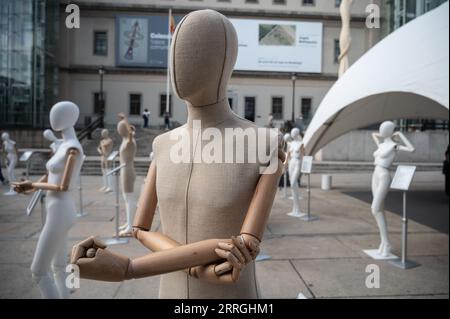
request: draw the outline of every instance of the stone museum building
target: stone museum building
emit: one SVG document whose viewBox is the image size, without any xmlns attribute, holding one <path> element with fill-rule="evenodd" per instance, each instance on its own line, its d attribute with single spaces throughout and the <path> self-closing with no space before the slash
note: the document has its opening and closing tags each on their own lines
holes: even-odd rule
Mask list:
<svg viewBox="0 0 450 319">
<path fill-rule="evenodd" d="M 75 102 L 81 109 L 80 125 L 97 116 L 104 116 L 105 125 L 115 125 L 117 112 L 126 112 L 132 123 L 142 123 L 141 115 L 145 108 L 151 111 L 150 126 L 157 127 L 163 125 L 166 106 L 166 79 L 168 24 L 168 11 L 172 9 L 174 21 L 179 22 L 182 16 L 193 10 L 209 8 L 217 10 L 229 17 L 236 28 L 239 39 L 239 56 L 228 91 L 229 104 L 237 114 L 260 125 L 266 125 L 270 113 L 278 125 L 287 120 L 303 118 L 303 124 L 307 125 L 324 96 L 337 79 L 340 27 L 339 0 L 88 0 L 70 1 L 60 0 L 3 0 L 0 13 L 3 17 L 0 22 L 0 120 L 4 126 L 38 128 L 46 126 L 48 109 L 55 101 L 67 99 Z M 415 17 L 439 5 L 442 1 L 405 1 L 359 0 L 354 2 L 352 9 L 350 64 L 354 62 L 386 35 Z M 170 116 L 173 123 L 183 123 L 186 119 L 186 109 L 183 102 L 171 93 Z M 381 6 L 381 28 L 368 28 L 366 24 L 368 4 Z M 72 28 L 66 24 L 71 12 L 67 6 L 72 2 L 79 7 L 79 28 Z"/>
</svg>

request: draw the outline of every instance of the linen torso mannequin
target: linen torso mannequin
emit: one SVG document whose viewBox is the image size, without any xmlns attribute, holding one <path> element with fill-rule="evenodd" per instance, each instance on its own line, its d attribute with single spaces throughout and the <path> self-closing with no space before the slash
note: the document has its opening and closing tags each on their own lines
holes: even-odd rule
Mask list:
<svg viewBox="0 0 450 319">
<path fill-rule="evenodd" d="M 340 54 L 338 59 L 340 64 L 339 65 L 339 69 L 338 73 L 340 78 L 344 74 L 349 67 L 349 61 L 348 54 L 350 50 L 352 40 L 351 35 L 350 23 L 351 21 L 351 8 L 354 0 L 342 0 L 340 7 L 340 13 L 341 17 L 342 25 L 339 42 L 340 46 Z"/>
<path fill-rule="evenodd" d="M 7 175 L 9 183 L 15 181 L 15 173 L 14 171 L 17 164 L 17 159 L 16 142 L 11 139 L 8 133 L 3 133 L 2 136 L 4 151 L 6 152 L 7 160 Z M 4 193 L 4 195 L 16 195 L 18 194 L 14 191 L 12 185 L 7 193 Z"/>
<path fill-rule="evenodd" d="M 375 169 L 372 178 L 372 188 L 373 200 L 371 208 L 379 229 L 381 241 L 378 251 L 378 255 L 381 257 L 389 257 L 391 254 L 391 245 L 388 236 L 388 232 L 384 209 L 384 203 L 390 187 L 391 177 L 389 170 L 392 165 L 398 151 L 414 152 L 415 150 L 412 145 L 401 132 L 394 133 L 395 125 L 393 122 L 387 121 L 381 124 L 379 133 L 374 133 L 373 136 L 374 140 L 378 147 L 378 148 L 374 153 L 375 162 L 374 160 Z M 393 140 L 395 136 L 398 136 L 405 145 L 402 145 Z"/>
<path fill-rule="evenodd" d="M 288 153 L 288 169 L 291 188 L 293 200 L 293 210 L 288 215 L 296 217 L 300 217 L 304 216 L 300 209 L 300 201 L 299 188 L 298 181 L 300 177 L 301 167 L 303 152 L 304 148 L 303 141 L 300 135 L 300 131 L 297 127 L 291 130 L 291 140 L 289 144 Z"/>
<path fill-rule="evenodd" d="M 55 154 L 60 145 L 63 143 L 63 139 L 58 139 L 54 134 L 52 130 L 48 129 L 43 132 L 44 139 L 45 137 L 48 141 L 52 142 L 50 145 L 50 149 L 51 149 L 53 154 Z"/>
<path fill-rule="evenodd" d="M 99 191 L 108 192 L 112 191 L 110 180 L 110 178 L 106 175 L 110 168 L 110 164 L 107 158 L 111 153 L 113 149 L 113 140 L 109 136 L 109 132 L 107 129 L 103 129 L 101 133 L 102 139 L 97 150 L 101 157 L 101 166 L 103 181 L 103 187 Z"/>
<path fill-rule="evenodd" d="M 136 142 L 134 138 L 134 127 L 130 126 L 127 120 L 123 114 L 119 114 L 120 121 L 117 126 L 117 132 L 122 138 L 122 142 L 119 150 L 120 164 L 126 164 L 126 166 L 120 169 L 120 177 L 121 181 L 122 193 L 125 202 L 126 214 L 126 223 L 120 227 L 121 230 L 119 234 L 121 236 L 132 236 L 132 225 L 136 208 L 136 198 L 134 194 L 134 186 L 136 177 L 134 163 L 136 152 Z"/>
<path fill-rule="evenodd" d="M 38 189 L 47 190 L 46 205 L 47 212 L 45 224 L 39 237 L 31 268 L 33 279 L 37 284 L 43 298 L 69 298 L 69 291 L 65 284 L 67 259 L 67 234 L 76 219 L 76 208 L 69 192 L 76 183 L 79 176 L 83 160 L 83 149 L 77 138 L 73 127 L 79 117 L 79 109 L 74 103 L 65 101 L 55 104 L 50 111 L 50 122 L 53 130 L 62 132 L 63 141 L 46 165 L 48 173 L 35 183 L 28 181 L 15 184 L 15 190 L 22 193 Z"/>
<path fill-rule="evenodd" d="M 178 25 L 171 48 L 171 78 L 175 93 L 187 103 L 188 113 L 188 123 L 156 138 L 153 144 L 154 155 L 140 199 L 134 224 L 136 237 L 154 253 L 133 260 L 111 253 L 96 239 L 90 238 L 75 246 L 71 258 L 80 268 L 81 277 L 102 280 L 118 281 L 166 273 L 161 279 L 160 298 L 254 298 L 258 297 L 253 261 L 259 251 L 258 247 L 270 212 L 283 166 L 284 156 L 277 148 L 278 136 L 274 137 L 260 147 L 272 151 L 267 161 L 253 163 L 245 156 L 243 163 L 236 163 L 193 161 L 202 152 L 198 137 L 208 128 L 214 128 L 219 134 L 220 148 L 236 147 L 236 139 L 223 139 L 225 129 L 241 129 L 240 138 L 244 135 L 244 128 L 254 132 L 258 128 L 252 123 L 236 116 L 231 110 L 226 98 L 227 86 L 237 55 L 237 36 L 232 24 L 223 15 L 211 10 L 202 10 L 189 13 Z M 187 136 L 191 146 L 188 153 L 187 161 L 179 163 L 173 160 L 173 153 L 181 143 L 172 136 Z M 163 234 L 149 232 L 157 203 L 161 217 Z M 257 151 L 255 145 L 248 143 L 240 154 Z M 273 160 L 276 166 L 262 174 L 260 169 Z M 95 257 L 89 258 L 85 253 L 93 247 L 96 251 Z M 264 138 L 270 133 L 267 129 L 263 129 Z M 196 121 L 201 121 L 201 129 L 196 127 Z M 113 260 L 117 266 L 112 267 L 109 260 Z M 242 277 L 237 281 L 240 268 Z"/>
</svg>

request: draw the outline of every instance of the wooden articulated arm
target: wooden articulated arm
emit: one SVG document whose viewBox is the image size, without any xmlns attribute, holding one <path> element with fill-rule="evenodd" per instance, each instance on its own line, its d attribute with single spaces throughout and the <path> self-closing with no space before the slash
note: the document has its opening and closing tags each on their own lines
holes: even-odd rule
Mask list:
<svg viewBox="0 0 450 319">
<path fill-rule="evenodd" d="M 70 184 L 72 172 L 76 161 L 76 157 L 80 152 L 76 149 L 70 149 L 68 152 L 68 156 L 66 162 L 65 168 L 63 174 L 60 185 L 51 184 L 46 182 L 39 181 L 35 183 L 32 183 L 32 187 L 35 189 L 49 190 L 51 191 L 64 192 L 68 190 Z"/>
<path fill-rule="evenodd" d="M 157 203 L 156 184 L 156 165 L 154 161 L 152 161 L 146 178 L 145 184 L 140 196 L 136 213 L 133 224 L 134 231 L 135 237 L 139 239 L 137 235 L 138 230 L 149 231 L 153 222 L 154 215 L 156 210 Z"/>
<path fill-rule="evenodd" d="M 285 159 L 285 154 L 279 151 L 278 158 L 278 168 L 276 172 L 272 174 L 263 174 L 260 178 L 258 183 L 241 230 L 241 234 L 251 236 L 261 241 L 263 236 L 272 207 L 275 196 L 277 191 L 279 180 L 283 170 L 283 163 Z"/>
</svg>

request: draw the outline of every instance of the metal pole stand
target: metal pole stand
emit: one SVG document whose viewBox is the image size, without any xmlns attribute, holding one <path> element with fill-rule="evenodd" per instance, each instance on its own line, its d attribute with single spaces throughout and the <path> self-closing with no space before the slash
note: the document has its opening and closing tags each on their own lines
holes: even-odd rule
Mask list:
<svg viewBox="0 0 450 319">
<path fill-rule="evenodd" d="M 77 213 L 77 217 L 83 217 L 89 214 L 85 211 L 83 209 L 83 203 L 82 186 L 82 182 L 81 171 L 80 173 L 79 180 L 79 184 L 78 188 L 79 192 L 79 212 Z"/>
<path fill-rule="evenodd" d="M 126 244 L 130 241 L 129 240 L 128 238 L 123 238 L 119 237 L 119 216 L 120 212 L 119 193 L 119 173 L 120 169 L 126 166 L 126 164 L 123 164 L 115 168 L 106 174 L 107 176 L 114 175 L 115 177 L 116 193 L 115 191 L 116 198 L 116 202 L 115 206 L 116 210 L 115 217 L 115 236 L 111 238 L 109 238 L 104 241 L 107 246 L 111 245 Z"/>
<path fill-rule="evenodd" d="M 24 162 L 25 162 L 26 168 L 26 179 L 29 180 L 30 164 L 30 160 L 34 152 L 35 151 L 31 150 L 29 151 L 25 151 L 20 158 L 19 161 Z"/>
<path fill-rule="evenodd" d="M 390 264 L 396 267 L 400 268 L 404 270 L 414 268 L 419 266 L 419 264 L 413 261 L 407 260 L 407 243 L 408 223 L 407 212 L 406 208 L 407 204 L 407 194 L 405 190 L 403 193 L 403 207 L 402 230 L 402 251 L 401 258 L 394 260 L 389 261 Z"/>
<path fill-rule="evenodd" d="M 266 260 L 269 260 L 273 258 L 270 255 L 266 254 L 265 253 L 261 251 L 256 258 L 255 261 L 258 262 Z"/>
<path fill-rule="evenodd" d="M 307 174 L 308 178 L 307 191 L 307 215 L 303 217 L 300 217 L 301 220 L 309 222 L 314 221 L 320 219 L 316 216 L 311 215 L 311 191 L 310 178 L 310 174 Z"/>
</svg>

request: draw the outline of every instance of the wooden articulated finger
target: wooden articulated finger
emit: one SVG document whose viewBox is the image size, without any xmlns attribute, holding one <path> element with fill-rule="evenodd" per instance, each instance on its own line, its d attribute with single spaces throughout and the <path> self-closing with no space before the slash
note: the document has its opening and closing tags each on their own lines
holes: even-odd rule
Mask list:
<svg viewBox="0 0 450 319">
<path fill-rule="evenodd" d="M 214 270 L 215 274 L 219 276 L 224 274 L 232 270 L 233 268 L 233 267 L 228 261 L 214 267 Z"/>
<path fill-rule="evenodd" d="M 240 236 L 236 237 L 232 237 L 232 239 L 234 243 L 239 249 L 240 251 L 243 255 L 245 259 L 245 264 L 246 264 L 252 261 L 252 258 L 249 251 L 248 250 L 242 237 Z"/>
</svg>

